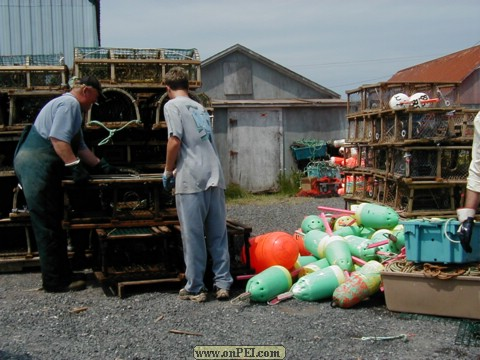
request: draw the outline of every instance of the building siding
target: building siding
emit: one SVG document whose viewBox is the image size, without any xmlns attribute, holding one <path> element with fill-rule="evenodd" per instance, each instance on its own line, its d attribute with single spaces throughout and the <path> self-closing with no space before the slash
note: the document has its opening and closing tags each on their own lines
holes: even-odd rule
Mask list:
<svg viewBox="0 0 480 360">
<path fill-rule="evenodd" d="M 311 88 L 291 77 L 281 74 L 273 68 L 254 60 L 246 55 L 238 52 L 228 55 L 216 62 L 207 66 L 202 66 L 202 88 L 212 99 L 221 100 L 228 100 L 273 99 L 306 98 L 333 98 L 330 94 L 321 92 L 316 89 Z M 233 81 L 237 82 L 237 93 L 233 92 Z M 247 91 L 245 83 L 251 91 Z"/>
<path fill-rule="evenodd" d="M 63 54 L 66 66 L 73 67 L 74 47 L 94 47 L 99 46 L 96 1 L 84 0 L 0 0 L 0 55 L 40 55 Z"/>
</svg>

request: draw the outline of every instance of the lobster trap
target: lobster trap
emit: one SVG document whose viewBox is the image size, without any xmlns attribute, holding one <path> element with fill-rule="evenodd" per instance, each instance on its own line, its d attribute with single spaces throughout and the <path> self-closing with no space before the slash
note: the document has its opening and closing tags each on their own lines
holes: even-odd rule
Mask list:
<svg viewBox="0 0 480 360">
<path fill-rule="evenodd" d="M 457 84 L 449 83 L 397 83 L 383 82 L 378 84 L 366 85 L 361 87 L 347 92 L 347 116 L 363 113 L 371 113 L 391 110 L 390 103 L 390 99 L 395 95 L 400 93 L 405 94 L 409 97 L 418 93 L 422 93 L 430 99 L 433 99 L 434 107 L 449 107 L 458 105 L 458 93 Z M 432 103 L 422 104 L 407 101 L 404 105 L 406 108 L 411 107 L 417 107 L 430 106 Z"/>
<path fill-rule="evenodd" d="M 26 93 L 18 93 L 10 95 L 7 97 L 0 98 L 0 110 L 4 115 L 5 119 L 1 125 L 0 129 L 7 130 L 22 130 L 26 124 L 33 124 L 38 114 L 42 108 L 47 102 L 60 95 L 60 93 L 49 93 L 45 94 L 31 93 L 24 92 Z"/>
<path fill-rule="evenodd" d="M 135 175 L 122 174 L 113 176 L 104 176 L 90 180 L 89 184 L 83 187 L 80 195 L 78 191 L 78 186 L 71 180 L 63 180 L 62 184 L 64 188 L 64 218 L 63 223 L 64 227 L 73 229 L 93 227 L 104 228 L 115 228 L 121 222 L 124 227 L 131 226 L 152 226 L 160 224 L 177 224 L 176 215 L 173 197 L 163 190 L 162 179 L 159 174 L 143 174 Z"/>
<path fill-rule="evenodd" d="M 80 77 L 87 74 L 95 77 L 102 83 L 110 86 L 131 87 L 145 87 L 152 88 L 165 87 L 164 81 L 165 75 L 173 66 L 182 66 L 187 72 L 189 76 L 189 85 L 191 89 L 197 88 L 201 86 L 200 67 L 200 58 L 197 49 L 144 49 L 122 48 L 106 48 L 78 47 L 74 49 L 74 65 L 75 73 Z"/>
<path fill-rule="evenodd" d="M 398 123 L 395 114 L 391 113 L 388 113 L 381 116 L 375 117 L 375 120 L 373 122 L 373 142 L 381 144 L 388 144 L 395 143 L 398 137 Z"/>
<path fill-rule="evenodd" d="M 373 115 L 368 114 L 370 115 L 349 117 L 347 118 L 348 124 L 348 133 L 347 138 L 348 142 L 359 143 L 372 143 L 377 142 L 374 131 L 375 121 L 378 115 L 372 114 Z"/>
<path fill-rule="evenodd" d="M 457 111 L 448 113 L 449 119 L 449 134 L 452 141 L 472 141 L 474 134 L 474 119 L 478 111 L 476 110 L 465 110 L 461 111 Z"/>
<path fill-rule="evenodd" d="M 413 147 L 395 148 L 391 149 L 392 158 L 390 172 L 394 176 L 398 178 L 410 178 L 414 180 L 423 180 L 434 179 L 438 181 L 449 181 L 462 180 L 466 179 L 471 159 L 471 147 L 466 146 L 460 147 L 439 147 L 425 146 L 423 147 Z"/>
<path fill-rule="evenodd" d="M 378 173 L 386 173 L 389 165 L 390 160 L 389 155 L 388 148 L 379 146 L 359 145 L 358 148 L 358 170 L 367 171 Z"/>
<path fill-rule="evenodd" d="M 465 189 L 465 185 L 460 184 L 440 183 L 425 181 L 410 182 L 398 181 L 396 184 L 396 198 L 393 205 L 401 215 L 406 218 L 428 216 L 438 216 L 447 217 L 456 216 L 456 208 L 461 207 L 461 203 Z"/>
<path fill-rule="evenodd" d="M 414 112 L 410 113 L 406 129 L 402 128 L 402 137 L 404 141 L 410 141 L 427 140 L 438 141 L 448 137 L 449 117 L 446 113 L 439 113 L 430 111 L 426 112 L 422 110 L 421 112 Z"/>
<path fill-rule="evenodd" d="M 63 64 L 63 57 L 60 53 L 50 55 L 24 55 L 0 56 L 0 91 L 4 90 L 10 92 L 42 90 L 47 91 L 64 89 L 67 83 L 69 74 L 68 67 Z"/>
</svg>

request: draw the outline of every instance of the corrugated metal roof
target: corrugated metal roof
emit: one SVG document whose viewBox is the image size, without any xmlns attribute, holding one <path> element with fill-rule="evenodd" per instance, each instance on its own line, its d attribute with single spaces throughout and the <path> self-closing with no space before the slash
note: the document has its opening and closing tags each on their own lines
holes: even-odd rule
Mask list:
<svg viewBox="0 0 480 360">
<path fill-rule="evenodd" d="M 399 83 L 410 82 L 461 82 L 466 78 L 474 71 L 480 67 L 480 45 L 479 45 L 438 58 L 434 60 L 410 67 L 399 71 L 386 82 L 395 82 Z"/>
<path fill-rule="evenodd" d="M 99 46 L 99 41 L 97 19 L 98 10 L 97 1 L 85 0 L 0 0 L 0 55 L 43 55 L 63 53 L 65 58 L 65 64 L 72 68 L 74 47 L 78 46 L 93 47 Z"/>
</svg>

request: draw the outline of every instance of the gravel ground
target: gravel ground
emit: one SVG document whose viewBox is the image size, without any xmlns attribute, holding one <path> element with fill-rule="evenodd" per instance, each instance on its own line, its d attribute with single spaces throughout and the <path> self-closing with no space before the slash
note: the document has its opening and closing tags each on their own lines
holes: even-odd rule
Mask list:
<svg viewBox="0 0 480 360">
<path fill-rule="evenodd" d="M 166 285 L 145 291 L 133 291 L 123 299 L 105 294 L 90 272 L 86 270 L 89 278 L 88 288 L 80 293 L 49 294 L 37 290 L 40 285 L 40 274 L 36 272 L 5 274 L 0 275 L 0 359 L 27 360 L 32 359 L 194 359 L 194 347 L 202 345 L 281 345 L 286 349 L 286 359 L 480 359 L 480 347 L 454 344 L 462 320 L 395 313 L 388 310 L 381 294 L 350 309 L 332 308 L 329 302 L 303 302 L 293 299 L 285 301 L 275 306 L 245 302 L 237 304 L 212 300 L 202 304 L 178 300 L 177 294 L 180 285 Z M 317 213 L 317 205 L 343 207 L 343 199 L 290 198 L 269 203 L 254 203 L 246 205 L 232 204 L 228 206 L 229 217 L 253 227 L 253 235 L 274 231 L 292 232 L 299 227 L 304 216 Z M 233 291 L 234 297 L 244 290 L 245 282 L 236 282 Z M 382 340 L 377 337 L 396 337 L 405 334 L 410 335 L 407 340 L 397 338 Z"/>
</svg>

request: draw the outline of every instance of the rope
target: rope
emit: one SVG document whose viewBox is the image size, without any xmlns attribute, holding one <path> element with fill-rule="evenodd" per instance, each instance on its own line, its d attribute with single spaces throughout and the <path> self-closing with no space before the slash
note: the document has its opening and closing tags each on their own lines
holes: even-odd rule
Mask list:
<svg viewBox="0 0 480 360">
<path fill-rule="evenodd" d="M 480 277 L 480 264 L 467 264 L 435 265 L 428 263 L 414 263 L 405 259 L 398 259 L 400 260 L 395 260 L 385 265 L 385 272 L 397 272 L 405 273 L 422 274 L 428 277 L 434 277 L 442 280 L 446 280 L 460 276 L 469 276 Z"/>
<path fill-rule="evenodd" d="M 444 224 L 442 227 L 443 233 L 446 239 L 447 238 L 450 242 L 455 243 L 460 243 L 460 241 L 453 240 L 449 235 L 447 231 L 447 227 L 451 220 L 453 220 L 453 218 L 449 218 Z"/>
<path fill-rule="evenodd" d="M 245 302 L 249 302 L 250 301 L 251 293 L 249 292 L 246 292 L 242 293 L 238 296 L 230 300 L 230 303 L 233 305 L 239 305 Z"/>
<path fill-rule="evenodd" d="M 465 274 L 465 273 L 468 270 L 460 268 L 454 269 L 450 272 L 448 267 L 446 266 L 433 265 L 428 263 L 425 263 L 423 267 L 425 276 L 430 277 L 435 277 L 442 280 L 449 279 Z"/>
<path fill-rule="evenodd" d="M 104 139 L 98 143 L 99 146 L 107 144 L 116 132 L 120 131 L 129 126 L 132 123 L 139 124 L 143 123 L 139 119 L 135 119 L 128 122 L 123 126 L 117 129 L 110 129 L 106 127 L 103 123 L 95 120 L 88 121 L 88 125 L 93 124 L 98 125 L 102 127 L 109 132 L 109 135 Z"/>
</svg>

